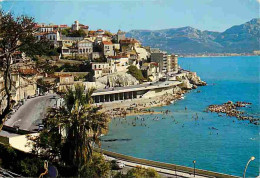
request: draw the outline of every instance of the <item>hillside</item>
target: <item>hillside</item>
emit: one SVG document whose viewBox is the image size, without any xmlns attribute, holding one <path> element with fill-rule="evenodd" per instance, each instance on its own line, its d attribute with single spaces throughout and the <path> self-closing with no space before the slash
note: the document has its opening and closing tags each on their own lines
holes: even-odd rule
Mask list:
<svg viewBox="0 0 260 178">
<path fill-rule="evenodd" d="M 160 48 L 169 52 L 172 52 L 180 54 L 197 53 L 216 53 L 233 52 L 240 53 L 247 52 L 251 52 L 255 50 L 259 50 L 260 19 L 253 19 L 245 24 L 234 26 L 221 33 L 219 32 L 207 31 L 203 31 L 190 27 L 175 28 L 160 30 L 132 30 L 125 35 L 128 37 L 132 37 L 137 39 L 141 41 L 144 46 L 150 46 L 154 48 Z"/>
</svg>

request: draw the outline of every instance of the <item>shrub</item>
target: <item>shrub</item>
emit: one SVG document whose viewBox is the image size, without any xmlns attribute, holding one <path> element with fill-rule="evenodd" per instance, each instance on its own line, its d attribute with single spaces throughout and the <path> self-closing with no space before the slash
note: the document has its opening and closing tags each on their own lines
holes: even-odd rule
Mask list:
<svg viewBox="0 0 260 178">
<path fill-rule="evenodd" d="M 141 71 L 142 70 L 140 70 L 135 66 L 132 65 L 127 68 L 128 70 L 127 74 L 128 73 L 130 74 L 137 79 L 141 84 L 145 79 Z"/>
</svg>

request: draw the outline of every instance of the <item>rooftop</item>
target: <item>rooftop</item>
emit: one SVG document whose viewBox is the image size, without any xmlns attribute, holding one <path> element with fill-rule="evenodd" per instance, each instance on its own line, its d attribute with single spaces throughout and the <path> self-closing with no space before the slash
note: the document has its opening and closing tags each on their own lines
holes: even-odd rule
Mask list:
<svg viewBox="0 0 260 178">
<path fill-rule="evenodd" d="M 110 41 L 103 41 L 102 43 L 105 45 L 112 45 L 114 44 Z"/>
</svg>

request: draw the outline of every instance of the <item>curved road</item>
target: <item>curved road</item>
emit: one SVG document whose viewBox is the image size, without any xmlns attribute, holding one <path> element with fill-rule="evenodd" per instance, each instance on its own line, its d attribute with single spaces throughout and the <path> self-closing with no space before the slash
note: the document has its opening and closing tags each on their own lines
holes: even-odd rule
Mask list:
<svg viewBox="0 0 260 178">
<path fill-rule="evenodd" d="M 34 98 L 28 99 L 25 103 L 25 104 L 20 107 L 16 112 L 12 114 L 10 119 L 7 120 L 4 124 L 4 125 L 13 127 L 16 126 L 20 129 L 32 131 L 34 130 L 38 130 L 38 125 L 42 123 L 42 119 L 43 119 L 46 113 L 48 107 L 53 106 L 56 104 L 56 100 L 57 96 L 56 94 L 49 94 L 45 96 L 41 96 Z"/>
</svg>

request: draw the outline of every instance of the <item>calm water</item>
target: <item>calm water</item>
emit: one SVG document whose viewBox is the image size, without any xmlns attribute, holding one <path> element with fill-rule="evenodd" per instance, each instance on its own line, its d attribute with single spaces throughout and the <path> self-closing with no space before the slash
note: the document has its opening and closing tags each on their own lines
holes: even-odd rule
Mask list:
<svg viewBox="0 0 260 178">
<path fill-rule="evenodd" d="M 210 58 L 180 58 L 179 62 L 182 67 L 189 70 L 196 71 L 199 76 L 210 85 L 198 88 L 185 95 L 185 99 L 168 106 L 154 109 L 160 111 L 170 110 L 172 113 L 168 115 L 157 115 L 161 118 L 158 122 L 152 119 L 156 116 L 144 116 L 145 121 L 136 120 L 136 127 L 132 126 L 135 117 L 128 117 L 126 121 L 115 119 L 110 123 L 109 133 L 101 139 L 131 139 L 126 141 L 103 142 L 102 147 L 108 150 L 141 158 L 193 167 L 192 161 L 196 159 L 196 167 L 202 169 L 235 175 L 242 176 L 244 168 L 248 160 L 252 155 L 257 158 L 250 163 L 247 172 L 247 176 L 254 177 L 259 175 L 259 130 L 260 126 L 256 126 L 245 121 L 239 121 L 235 118 L 223 117 L 218 117 L 217 114 L 203 112 L 208 105 L 213 104 L 220 104 L 229 100 L 236 101 L 245 101 L 253 103 L 251 108 L 244 108 L 246 112 L 256 117 L 260 117 L 259 91 L 260 87 L 259 79 L 260 63 L 259 57 L 214 57 Z M 193 119 L 198 115 L 198 120 Z M 202 91 L 199 93 L 195 92 L 198 90 Z"/>
</svg>

